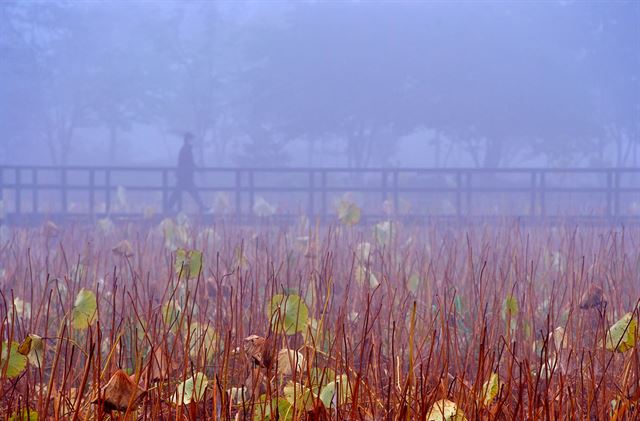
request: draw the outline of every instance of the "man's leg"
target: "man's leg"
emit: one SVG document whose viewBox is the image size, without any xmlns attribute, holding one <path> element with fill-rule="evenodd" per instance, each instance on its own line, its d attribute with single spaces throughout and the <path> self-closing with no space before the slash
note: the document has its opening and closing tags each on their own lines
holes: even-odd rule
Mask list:
<svg viewBox="0 0 640 421">
<path fill-rule="evenodd" d="M 169 198 L 166 205 L 167 206 L 166 210 L 169 212 L 173 212 L 175 207 L 177 203 L 180 199 L 182 194 L 182 190 L 180 187 L 176 187 Z"/>
<path fill-rule="evenodd" d="M 200 211 L 201 212 L 205 211 L 206 207 L 203 202 L 195 185 L 191 185 L 188 189 L 187 191 L 189 192 L 193 199 L 196 203 Z"/>
</svg>

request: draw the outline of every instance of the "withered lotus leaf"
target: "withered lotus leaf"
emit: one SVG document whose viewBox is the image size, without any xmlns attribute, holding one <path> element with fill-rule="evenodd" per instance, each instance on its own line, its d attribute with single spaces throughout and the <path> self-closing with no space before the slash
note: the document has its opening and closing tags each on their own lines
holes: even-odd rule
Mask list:
<svg viewBox="0 0 640 421">
<path fill-rule="evenodd" d="M 59 227 L 57 225 L 51 221 L 47 221 L 43 226 L 42 230 L 45 237 L 50 238 L 56 237 L 59 233 L 60 231 Z"/>
<path fill-rule="evenodd" d="M 244 339 L 243 347 L 246 353 L 255 366 L 258 366 L 264 368 L 269 368 L 273 361 L 273 347 L 270 341 L 266 338 L 255 335 L 250 335 Z"/>
<path fill-rule="evenodd" d="M 116 255 L 122 257 L 132 257 L 134 254 L 133 248 L 131 244 L 128 240 L 127 241 L 126 239 L 119 242 L 112 248 L 112 252 Z"/>
<path fill-rule="evenodd" d="M 315 400 L 314 403 L 313 409 L 307 411 L 305 421 L 327 421 L 330 419 L 327 411 L 323 404 L 321 400 Z"/>
<path fill-rule="evenodd" d="M 151 359 L 147 368 L 150 372 L 151 376 L 150 377 L 151 381 L 159 381 L 163 379 L 167 379 L 178 367 L 177 363 L 169 359 L 168 355 L 158 346 L 151 355 Z"/>
<path fill-rule="evenodd" d="M 135 408 L 146 393 L 134 381 L 136 376 L 128 376 L 123 370 L 118 369 L 111 377 L 108 383 L 101 388 L 98 396 L 91 401 L 91 404 L 102 405 L 104 411 L 126 411 L 129 406 Z"/>
<path fill-rule="evenodd" d="M 584 293 L 582 297 L 579 305 L 580 309 L 600 308 L 607 303 L 606 299 L 604 298 L 604 294 L 602 288 L 594 284 L 591 284 L 588 290 Z"/>
</svg>

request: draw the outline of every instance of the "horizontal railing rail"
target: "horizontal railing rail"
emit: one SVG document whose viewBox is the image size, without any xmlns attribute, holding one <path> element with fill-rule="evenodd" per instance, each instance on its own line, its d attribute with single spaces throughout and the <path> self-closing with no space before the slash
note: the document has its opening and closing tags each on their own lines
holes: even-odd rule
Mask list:
<svg viewBox="0 0 640 421">
<path fill-rule="evenodd" d="M 300 213 L 325 219 L 330 215 L 338 195 L 351 192 L 361 201 L 364 215 L 379 213 L 383 202 L 395 213 L 416 216 L 432 216 L 438 214 L 457 216 L 485 215 L 496 216 L 506 213 L 516 216 L 544 217 L 556 215 L 575 216 L 640 218 L 640 168 L 390 168 L 288 167 L 284 168 L 238 167 L 205 167 L 195 169 L 198 190 L 212 203 L 211 193 L 224 193 L 228 195 L 229 213 L 238 217 L 247 217 L 254 214 L 257 195 L 275 195 L 273 199 L 287 203 L 279 213 Z M 171 167 L 99 166 L 38 166 L 0 165 L 0 197 L 5 217 L 12 218 L 34 215 L 71 215 L 97 217 L 114 214 L 135 216 L 142 214 L 141 205 L 157 206 L 161 213 L 168 213 L 167 204 L 169 196 L 175 188 L 174 177 L 176 169 Z M 134 201 L 137 206 L 115 206 L 121 190 L 133 195 L 147 194 L 153 196 Z M 402 210 L 404 206 L 416 205 L 414 210 Z"/>
</svg>

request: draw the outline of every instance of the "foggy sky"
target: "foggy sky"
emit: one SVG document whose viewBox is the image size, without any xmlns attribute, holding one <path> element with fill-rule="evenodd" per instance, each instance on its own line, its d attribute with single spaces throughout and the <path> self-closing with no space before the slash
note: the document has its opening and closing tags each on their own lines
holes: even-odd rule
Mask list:
<svg viewBox="0 0 640 421">
<path fill-rule="evenodd" d="M 638 166 L 640 156 L 640 1 L 577 2 L 571 1 L 384 2 L 362 1 L 264 2 L 113 2 L 0 2 L 0 163 L 109 164 L 172 165 L 175 160 L 183 131 L 194 132 L 199 165 L 236 165 L 463 166 L 573 165 L 578 166 Z"/>
</svg>

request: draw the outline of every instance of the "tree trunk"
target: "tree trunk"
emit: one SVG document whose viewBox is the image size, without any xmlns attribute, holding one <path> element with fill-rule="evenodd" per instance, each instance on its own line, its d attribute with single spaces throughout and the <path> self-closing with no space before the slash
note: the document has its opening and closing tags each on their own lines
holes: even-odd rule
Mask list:
<svg viewBox="0 0 640 421">
<path fill-rule="evenodd" d="M 438 133 L 435 137 L 434 142 L 435 149 L 434 158 L 434 166 L 439 169 L 441 162 L 441 141 L 442 143 L 441 137 Z"/>
<path fill-rule="evenodd" d="M 308 148 L 307 149 L 307 164 L 309 167 L 313 166 L 315 154 L 315 145 L 316 141 L 314 137 L 312 137 L 312 136 L 308 138 L 307 143 Z"/>
<path fill-rule="evenodd" d="M 57 154 L 55 146 L 55 139 L 48 135 L 46 135 L 47 144 L 51 161 L 53 165 L 58 165 L 58 161 Z"/>
<path fill-rule="evenodd" d="M 480 152 L 477 150 L 481 147 L 476 144 L 474 144 L 474 139 L 467 139 L 466 142 L 468 147 L 468 151 L 474 163 L 475 167 L 480 167 L 481 162 L 480 161 Z"/>
<path fill-rule="evenodd" d="M 109 131 L 109 164 L 113 166 L 116 162 L 117 156 L 117 127 L 114 125 L 110 125 L 108 129 Z"/>
<path fill-rule="evenodd" d="M 224 129 L 223 123 L 221 119 L 218 119 L 212 131 L 212 136 L 211 141 L 214 147 L 214 163 L 219 166 L 223 166 L 226 160 L 227 146 L 228 146 L 230 133 Z"/>
<path fill-rule="evenodd" d="M 501 139 L 492 138 L 487 140 L 485 153 L 483 165 L 484 168 L 495 168 L 499 167 L 502 160 L 503 143 Z"/>
<path fill-rule="evenodd" d="M 205 148 L 204 149 L 205 140 L 208 131 L 203 125 L 199 125 L 194 134 L 195 135 L 195 139 L 193 143 L 194 145 L 196 166 L 200 167 L 205 166 L 204 156 Z"/>
</svg>

